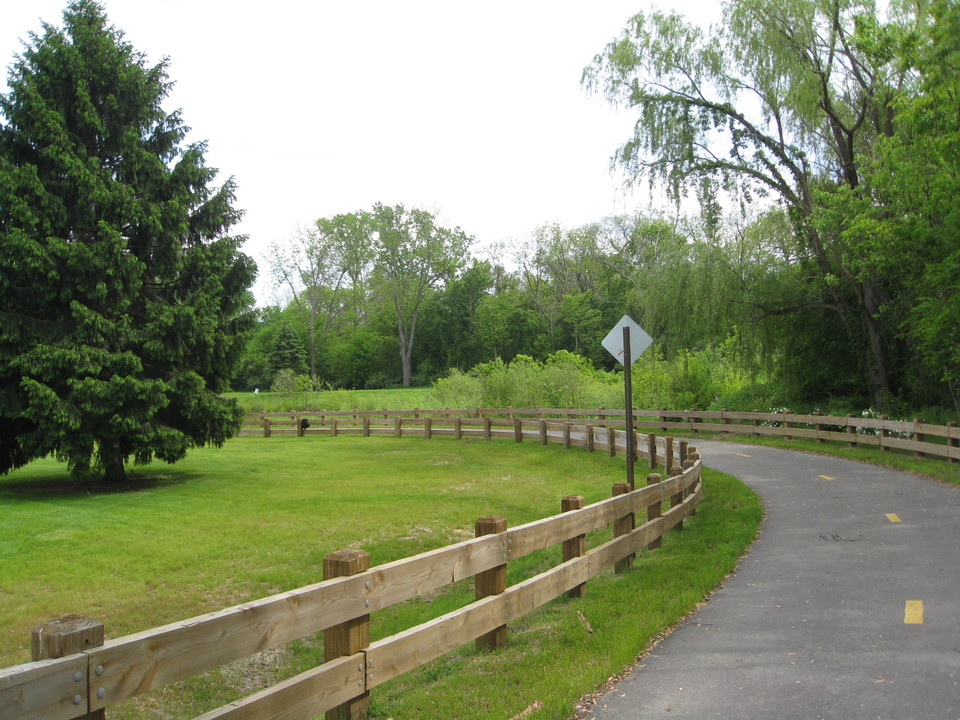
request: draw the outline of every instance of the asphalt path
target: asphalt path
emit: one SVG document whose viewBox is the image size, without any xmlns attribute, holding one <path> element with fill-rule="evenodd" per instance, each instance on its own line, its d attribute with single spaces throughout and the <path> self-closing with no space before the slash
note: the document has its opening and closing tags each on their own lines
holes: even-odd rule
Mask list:
<svg viewBox="0 0 960 720">
<path fill-rule="evenodd" d="M 956 720 L 960 719 L 960 488 L 910 474 L 830 457 L 748 445 L 690 441 L 699 448 L 706 466 L 738 477 L 760 495 L 767 513 L 760 536 L 737 570 L 698 612 L 654 648 L 632 673 L 599 699 L 589 717 L 599 720 L 680 719 L 715 720 Z"/>
</svg>

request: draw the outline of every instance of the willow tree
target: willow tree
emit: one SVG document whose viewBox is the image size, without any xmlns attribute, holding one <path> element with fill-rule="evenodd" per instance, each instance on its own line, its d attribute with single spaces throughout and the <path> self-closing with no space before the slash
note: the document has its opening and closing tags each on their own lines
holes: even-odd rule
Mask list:
<svg viewBox="0 0 960 720">
<path fill-rule="evenodd" d="M 787 208 L 802 244 L 799 260 L 806 266 L 811 293 L 798 305 L 757 307 L 758 317 L 794 313 L 828 313 L 839 319 L 853 353 L 861 349 L 867 384 L 878 401 L 891 390 L 888 357 L 889 332 L 880 315 L 890 292 L 881 273 L 863 258 L 870 241 L 820 221 L 821 195 L 842 190 L 864 193 L 861 165 L 879 139 L 894 133 L 894 101 L 911 79 L 891 58 L 865 48 L 863 28 L 878 25 L 876 6 L 871 0 L 738 0 L 725 4 L 723 24 L 707 31 L 673 13 L 638 14 L 585 71 L 584 84 L 638 113 L 634 133 L 619 149 L 614 160 L 634 178 L 661 185 L 675 200 L 697 193 L 703 207 L 714 208 L 724 193 L 748 201 L 764 195 Z"/>
<path fill-rule="evenodd" d="M 222 443 L 240 426 L 240 409 L 220 396 L 241 349 L 256 267 L 239 249 L 240 239 L 226 234 L 241 216 L 233 207 L 234 182 L 211 187 L 217 171 L 204 165 L 204 144 L 181 145 L 187 132 L 179 112 L 167 113 L 161 106 L 170 89 L 165 60 L 151 67 L 108 21 L 101 6 L 91 0 L 75 0 L 64 10 L 62 30 L 45 23 L 42 34 L 32 34 L 9 70 L 9 93 L 0 98 L 0 408 L 0 473 L 50 454 L 66 461 L 74 474 L 101 472 L 108 480 L 124 480 L 126 462 L 177 461 L 193 446 Z"/>
</svg>

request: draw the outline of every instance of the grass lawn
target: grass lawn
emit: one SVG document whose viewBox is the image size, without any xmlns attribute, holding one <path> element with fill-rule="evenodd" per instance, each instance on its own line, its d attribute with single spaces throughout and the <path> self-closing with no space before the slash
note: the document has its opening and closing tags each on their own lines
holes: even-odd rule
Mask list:
<svg viewBox="0 0 960 720">
<path fill-rule="evenodd" d="M 374 565 L 471 537 L 476 517 L 500 513 L 512 526 L 558 512 L 561 496 L 580 493 L 590 503 L 609 496 L 611 485 L 623 479 L 623 460 L 559 447 L 501 441 L 345 436 L 335 437 L 234 438 L 221 449 L 194 450 L 183 463 L 135 469 L 132 486 L 122 491 L 71 482 L 60 464 L 42 460 L 0 480 L 0 667 L 29 660 L 29 629 L 36 623 L 73 612 L 103 620 L 108 637 L 115 637 L 321 580 L 323 556 L 341 548 L 369 550 Z M 374 690 L 372 718 L 509 718 L 539 699 L 544 705 L 536 720 L 571 718 L 577 699 L 622 670 L 650 641 L 690 611 L 729 573 L 756 533 L 763 512 L 755 495 L 733 478 L 706 471 L 704 503 L 682 531 L 671 533 L 661 550 L 641 553 L 631 574 L 615 575 L 610 571 L 588 584 L 586 598 L 557 600 L 510 625 L 509 648 L 480 654 L 470 645 Z M 109 713 L 112 718 L 188 718 L 321 662 L 321 638 L 308 638 L 127 702 Z M 434 597 L 422 598 L 373 615 L 373 637 L 383 637 L 470 602 L 472 585 L 465 581 Z M 560 560 L 558 548 L 510 564 L 511 584 Z M 587 539 L 590 546 L 608 539 L 608 532 Z"/>
</svg>

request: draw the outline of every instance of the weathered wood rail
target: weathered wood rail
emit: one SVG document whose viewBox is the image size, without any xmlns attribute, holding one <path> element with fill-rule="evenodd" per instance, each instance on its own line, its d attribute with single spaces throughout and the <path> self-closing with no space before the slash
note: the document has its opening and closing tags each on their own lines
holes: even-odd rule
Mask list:
<svg viewBox="0 0 960 720">
<path fill-rule="evenodd" d="M 506 624 L 565 593 L 578 597 L 589 580 L 610 567 L 625 573 L 639 549 L 659 547 L 660 538 L 694 513 L 702 495 L 701 463 L 694 447 L 665 438 L 635 436 L 640 456 L 664 466 L 666 476 L 650 473 L 644 488 L 615 483 L 610 498 L 584 507 L 581 495 L 563 498 L 560 514 L 508 529 L 500 516 L 479 518 L 473 539 L 372 568 L 364 551 L 339 551 L 324 558 L 324 581 L 237 606 L 103 642 L 103 626 L 84 618 L 65 618 L 38 626 L 33 633 L 36 661 L 0 670 L 0 717 L 4 720 L 69 720 L 82 717 L 101 717 L 105 708 L 145 692 L 316 633 L 324 631 L 325 663 L 252 695 L 201 715 L 195 720 L 305 720 L 326 712 L 328 718 L 364 718 L 371 689 L 473 640 L 485 647 L 501 647 L 506 641 Z M 374 643 L 369 640 L 369 614 L 469 578 L 474 578 L 477 600 L 450 613 Z M 540 440 L 598 447 L 608 444 L 611 453 L 626 446 L 625 432 L 611 428 L 541 421 L 533 428 Z M 507 563 L 553 546 L 563 547 L 563 562 L 514 586 L 506 587 Z M 495 427 L 520 439 L 532 429 L 523 420 L 508 419 Z M 612 538 L 588 550 L 584 537 L 593 531 L 613 527 Z M 481 418 L 480 432 L 493 431 L 493 418 Z M 431 432 L 429 418 L 415 418 L 421 431 Z M 298 418 L 289 418 L 293 432 L 302 429 Z"/>
<path fill-rule="evenodd" d="M 404 434 L 474 436 L 489 438 L 518 433 L 518 440 L 544 433 L 563 433 L 565 424 L 590 422 L 597 434 L 624 425 L 625 410 L 604 408 L 472 408 L 448 409 L 314 411 L 293 413 L 249 413 L 240 435 L 303 434 Z M 846 443 L 851 447 L 870 446 L 886 451 L 896 450 L 946 458 L 951 463 L 960 462 L 960 428 L 956 422 L 940 425 L 927 424 L 919 418 L 909 421 L 854 416 L 825 416 L 821 414 L 796 414 L 789 412 L 752 412 L 649 409 L 634 410 L 635 429 L 661 432 L 692 433 L 711 431 L 743 435 L 814 439 L 818 442 L 835 441 Z M 589 438 L 571 439 L 572 444 L 589 446 Z"/>
</svg>

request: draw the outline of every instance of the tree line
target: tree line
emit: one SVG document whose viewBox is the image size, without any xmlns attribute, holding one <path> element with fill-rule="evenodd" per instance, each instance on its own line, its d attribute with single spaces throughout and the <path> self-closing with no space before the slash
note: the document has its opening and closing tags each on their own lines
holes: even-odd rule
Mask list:
<svg viewBox="0 0 960 720">
<path fill-rule="evenodd" d="M 60 28 L 45 23 L 9 66 L 9 92 L 0 96 L 0 474 L 49 454 L 66 461 L 73 472 L 123 480 L 128 462 L 176 461 L 195 445 L 222 444 L 239 426 L 241 412 L 223 393 L 229 389 L 361 388 L 430 383 L 446 376 L 450 388 L 471 372 L 489 378 L 520 378 L 538 364 L 560 377 L 570 368 L 613 368 L 599 341 L 624 312 L 635 318 L 657 341 L 649 356 L 681 369 L 686 388 L 715 365 L 737 368 L 745 398 L 793 403 L 843 398 L 849 406 L 959 409 L 960 341 L 960 6 L 953 0 L 891 1 L 883 18 L 871 0 L 738 0 L 725 4 L 723 22 L 707 31 L 676 13 L 638 13 L 583 72 L 584 88 L 634 113 L 638 122 L 613 159 L 629 179 L 682 204 L 695 199 L 696 214 L 637 213 L 570 228 L 545 223 L 517 245 L 471 258 L 472 237 L 421 208 L 384 204 L 322 219 L 274 246 L 265 269 L 288 300 L 257 311 L 250 292 L 257 270 L 232 230 L 240 218 L 232 178 L 217 187 L 202 143 L 188 144 L 181 112 L 163 108 L 171 86 L 165 60 L 151 67 L 94 0 L 71 0 Z M 701 384 L 691 401 L 708 401 Z"/>
<path fill-rule="evenodd" d="M 853 406 L 956 407 L 960 374 L 960 244 L 955 200 L 960 183 L 960 119 L 957 112 L 960 13 L 955 2 L 890 3 L 888 18 L 882 20 L 874 3 L 845 0 L 739 0 L 726 6 L 722 25 L 706 31 L 676 13 L 638 13 L 583 73 L 585 87 L 637 113 L 636 131 L 614 158 L 635 182 L 647 182 L 677 202 L 694 196 L 700 209 L 695 217 L 675 219 L 653 214 L 606 218 L 580 228 L 540 226 L 513 255 L 462 262 L 465 236 L 450 246 L 444 273 L 428 273 L 402 245 L 379 246 L 376 216 L 385 208 L 322 219 L 294 239 L 274 246 L 272 275 L 291 291 L 289 305 L 266 309 L 234 383 L 238 388 L 269 387 L 282 364 L 277 347 L 289 348 L 294 379 L 333 386 L 368 387 L 426 382 L 495 358 L 544 357 L 560 349 L 580 354 L 601 368 L 613 367 L 599 340 L 625 311 L 654 337 L 664 357 L 720 347 L 752 377 L 765 380 L 785 402 L 845 396 Z M 398 283 L 395 270 L 421 268 Z"/>
</svg>

